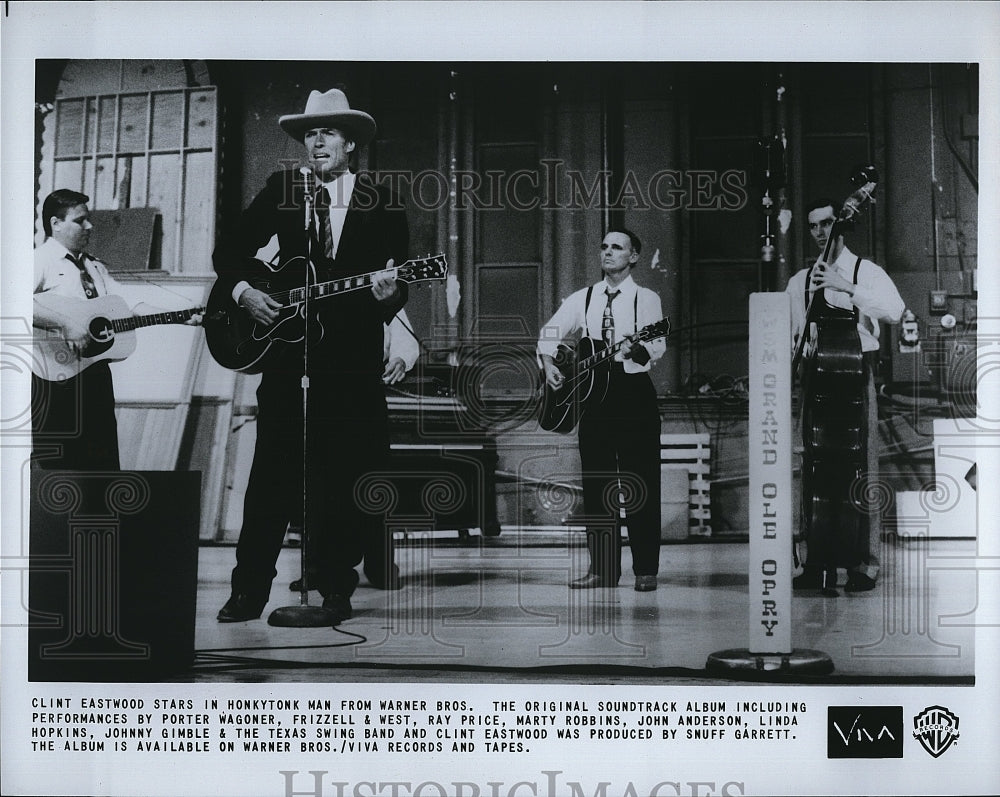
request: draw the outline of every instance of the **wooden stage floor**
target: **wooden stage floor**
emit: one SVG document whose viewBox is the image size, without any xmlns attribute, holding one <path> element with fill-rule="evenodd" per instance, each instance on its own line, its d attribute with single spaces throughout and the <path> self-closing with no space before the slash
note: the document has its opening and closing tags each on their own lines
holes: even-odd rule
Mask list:
<svg viewBox="0 0 1000 797">
<path fill-rule="evenodd" d="M 662 545 L 657 591 L 635 593 L 629 551 L 623 550 L 623 579 L 617 589 L 569 590 L 567 580 L 586 571 L 587 557 L 582 534 L 542 535 L 505 528 L 499 538 L 471 537 L 466 545 L 454 540 L 408 539 L 396 554 L 405 584 L 400 591 L 378 591 L 362 580 L 352 599 L 355 616 L 336 628 L 303 629 L 270 627 L 265 620 L 273 608 L 300 603 L 300 596 L 286 587 L 299 571 L 299 550 L 283 548 L 269 604 L 260 620 L 222 625 L 214 617 L 229 595 L 229 574 L 236 558 L 233 547 L 200 548 L 194 667 L 167 680 L 189 682 L 298 682 L 403 681 L 629 683 L 679 683 L 720 679 L 704 669 L 710 653 L 748 645 L 747 544 L 738 542 L 693 542 Z M 977 585 L 975 570 L 953 566 L 974 556 L 974 540 L 926 540 L 919 543 L 885 542 L 882 550 L 883 574 L 875 591 L 833 598 L 806 591 L 793 594 L 793 647 L 825 652 L 834 662 L 834 673 L 818 678 L 764 674 L 764 680 L 870 683 L 971 682 L 974 674 L 974 619 Z M 314 591 L 309 602 L 322 602 Z"/>
</svg>

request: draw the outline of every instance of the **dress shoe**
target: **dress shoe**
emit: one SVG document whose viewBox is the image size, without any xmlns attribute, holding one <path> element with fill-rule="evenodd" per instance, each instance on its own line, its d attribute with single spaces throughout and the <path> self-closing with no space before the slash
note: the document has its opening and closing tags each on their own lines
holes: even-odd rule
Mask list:
<svg viewBox="0 0 1000 797">
<path fill-rule="evenodd" d="M 876 585 L 876 581 L 862 572 L 849 572 L 847 581 L 845 587 L 845 591 L 849 593 L 858 593 L 873 590 Z"/>
<path fill-rule="evenodd" d="M 819 589 L 823 587 L 823 573 L 821 569 L 816 567 L 806 567 L 802 574 L 793 578 L 792 583 L 793 589 Z"/>
<path fill-rule="evenodd" d="M 589 574 L 574 580 L 569 583 L 570 589 L 584 589 L 610 587 L 614 587 L 618 584 L 612 584 L 606 581 L 596 574 Z"/>
<path fill-rule="evenodd" d="M 233 593 L 227 602 L 218 613 L 217 620 L 223 623 L 240 622 L 257 619 L 261 616 L 266 600 L 252 597 L 244 593 Z"/>
<path fill-rule="evenodd" d="M 324 598 L 323 604 L 323 608 L 331 611 L 333 615 L 333 625 L 337 625 L 346 620 L 351 618 L 353 613 L 351 604 L 349 598 L 343 595 L 334 593 Z"/>
<path fill-rule="evenodd" d="M 289 583 L 289 590 L 295 592 L 301 592 L 303 584 L 303 578 L 297 578 Z M 306 579 L 306 587 L 308 590 L 308 579 Z"/>
<path fill-rule="evenodd" d="M 638 592 L 644 592 L 655 591 L 657 588 L 657 577 L 654 575 L 637 575 L 635 581 L 634 590 Z"/>
</svg>

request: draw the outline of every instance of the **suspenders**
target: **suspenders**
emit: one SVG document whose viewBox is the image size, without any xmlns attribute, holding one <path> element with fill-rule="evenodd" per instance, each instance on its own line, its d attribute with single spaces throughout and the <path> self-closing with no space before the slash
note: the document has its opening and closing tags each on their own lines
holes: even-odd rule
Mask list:
<svg viewBox="0 0 1000 797">
<path fill-rule="evenodd" d="M 809 307 L 809 285 L 812 268 L 807 274 L 804 289 L 804 298 L 805 306 Z M 862 257 L 858 256 L 854 269 L 853 276 L 853 283 L 856 287 L 858 283 L 858 277 L 860 266 L 862 261 Z M 860 323 L 860 312 L 858 308 L 854 307 L 855 320 Z M 590 295 L 588 292 L 588 307 Z"/>
<path fill-rule="evenodd" d="M 853 279 L 853 285 L 857 286 L 858 282 L 858 275 L 862 257 L 858 256 L 855 266 L 854 270 Z M 855 321 L 860 323 L 860 311 L 856 306 L 854 309 Z"/>
</svg>

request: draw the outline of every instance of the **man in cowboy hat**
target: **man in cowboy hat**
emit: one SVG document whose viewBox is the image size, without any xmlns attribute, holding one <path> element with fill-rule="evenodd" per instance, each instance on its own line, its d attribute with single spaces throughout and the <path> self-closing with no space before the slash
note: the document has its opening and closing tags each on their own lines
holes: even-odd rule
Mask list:
<svg viewBox="0 0 1000 797">
<path fill-rule="evenodd" d="M 281 116 L 279 126 L 306 148 L 307 166 L 274 172 L 233 228 L 224 232 L 212 258 L 219 278 L 235 301 L 260 326 L 275 321 L 282 304 L 250 283 L 265 268 L 253 255 L 276 234 L 284 267 L 279 276 L 291 271 L 289 289 L 303 284 L 305 257 L 313 263 L 317 283 L 386 269 L 374 278 L 371 289 L 342 293 L 309 305 L 321 335 L 310 335 L 308 347 L 291 343 L 265 359 L 258 397 L 257 442 L 246 496 L 231 597 L 217 615 L 220 623 L 258 619 L 267 603 L 284 532 L 306 494 L 311 587 L 320 591 L 336 625 L 352 616 L 350 597 L 359 581 L 355 566 L 376 547 L 386 551 L 384 520 L 373 507 L 365 511 L 362 476 L 382 466 L 389 450 L 388 421 L 383 381 L 383 327 L 405 303 L 407 287 L 388 270 L 407 259 L 408 227 L 402 204 L 385 188 L 350 170 L 351 156 L 375 136 L 375 120 L 368 114 L 351 108 L 343 91 L 311 92 L 303 113 Z M 308 373 L 307 426 L 303 420 L 302 373 Z M 394 575 L 395 565 L 389 552 L 381 562 L 388 578 Z M 307 460 L 303 486 L 303 448 L 304 428 Z"/>
</svg>

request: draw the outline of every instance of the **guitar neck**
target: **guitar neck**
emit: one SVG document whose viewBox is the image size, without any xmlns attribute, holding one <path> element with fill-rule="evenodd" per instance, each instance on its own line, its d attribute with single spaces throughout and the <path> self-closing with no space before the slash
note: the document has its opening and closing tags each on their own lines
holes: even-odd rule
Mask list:
<svg viewBox="0 0 1000 797">
<path fill-rule="evenodd" d="M 310 286 L 309 300 L 317 299 L 370 287 L 374 281 L 374 276 L 382 271 L 362 274 L 321 283 Z M 302 302 L 305 297 L 305 288 L 297 288 L 289 291 L 290 303 L 297 304 Z M 393 269 L 394 273 L 398 274 L 398 269 Z"/>
<path fill-rule="evenodd" d="M 444 279 L 447 274 L 447 264 L 443 254 L 438 256 L 410 260 L 391 269 L 384 269 L 309 285 L 308 300 L 313 300 L 362 289 L 372 286 L 376 277 L 386 272 L 391 273 L 394 279 L 409 283 L 439 279 Z M 298 305 L 304 303 L 307 296 L 305 286 L 292 288 L 286 291 L 270 294 L 272 298 L 284 305 Z"/>
<path fill-rule="evenodd" d="M 669 332 L 669 323 L 665 320 L 645 327 L 634 336 L 630 336 L 590 355 L 577 363 L 576 370 L 578 374 L 583 373 L 592 368 L 615 356 L 629 340 L 634 345 L 662 337 L 666 337 Z"/>
<path fill-rule="evenodd" d="M 143 327 L 165 324 L 184 323 L 197 313 L 202 311 L 200 307 L 186 310 L 164 312 L 139 316 L 131 316 L 111 320 L 112 327 L 115 332 L 124 332 Z"/>
<path fill-rule="evenodd" d="M 594 353 L 578 363 L 578 370 L 582 372 L 595 367 L 606 360 L 611 358 L 620 350 L 625 341 L 620 341 L 614 344 Z"/>
<path fill-rule="evenodd" d="M 803 327 L 792 358 L 792 374 L 796 371 L 803 354 L 810 324 L 814 319 L 815 308 L 817 304 L 817 295 L 823 292 L 818 290 L 810 293 L 804 316 Z M 828 262 L 833 249 L 833 244 L 839 234 L 839 220 L 833 225 L 821 258 L 824 262 Z M 808 286 L 814 266 L 806 273 L 806 286 Z"/>
</svg>

